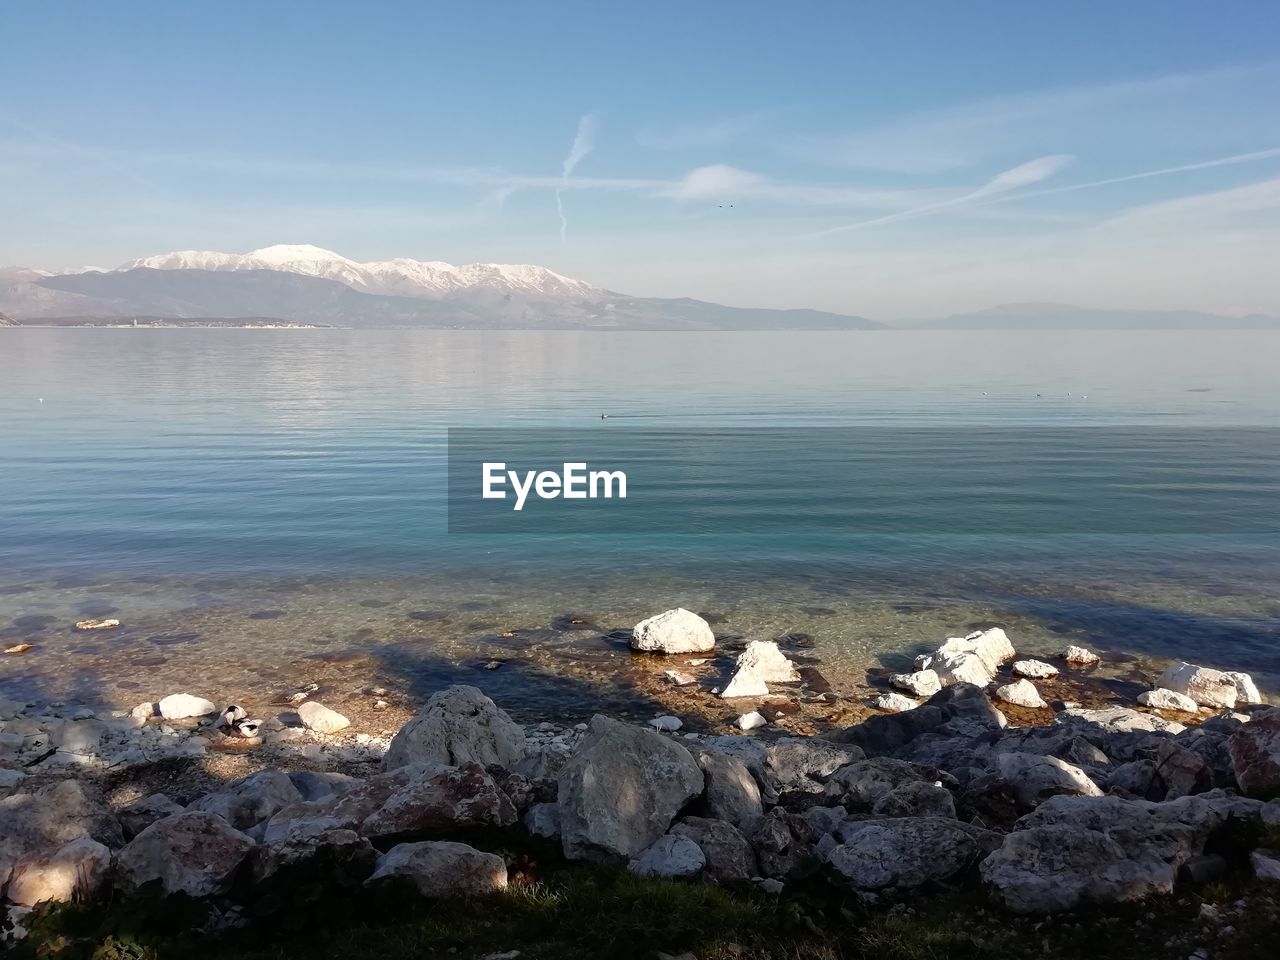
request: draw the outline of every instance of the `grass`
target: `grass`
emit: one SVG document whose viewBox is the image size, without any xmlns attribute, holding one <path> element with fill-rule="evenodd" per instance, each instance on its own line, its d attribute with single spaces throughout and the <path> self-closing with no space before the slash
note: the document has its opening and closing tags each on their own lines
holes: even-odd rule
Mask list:
<svg viewBox="0 0 1280 960">
<path fill-rule="evenodd" d="M 164 960 L 168 957 L 249 960 L 421 960 L 438 957 L 465 960 L 517 950 L 522 960 L 654 960 L 660 953 L 711 960 L 968 960 L 996 956 L 1013 960 L 1184 960 L 1198 948 L 1206 948 L 1215 960 L 1261 960 L 1273 957 L 1280 938 L 1280 885 L 1215 883 L 1199 891 L 1048 918 L 1012 916 L 990 905 L 973 885 L 929 891 L 908 899 L 866 901 L 822 875 L 789 885 L 782 898 L 754 891 L 638 878 L 619 868 L 567 863 L 527 849 L 501 849 L 511 865 L 512 884 L 505 893 L 478 900 L 429 902 L 408 893 L 367 893 L 355 883 L 314 868 L 282 881 L 277 889 L 242 898 L 245 926 L 215 935 L 198 931 L 209 919 L 208 904 L 150 893 L 106 903 L 63 905 L 34 917 L 31 937 L 13 952 L 20 959 L 40 957 L 62 960 Z M 1222 910 L 1222 920 L 1205 920 L 1200 913 L 1204 902 Z"/>
</svg>

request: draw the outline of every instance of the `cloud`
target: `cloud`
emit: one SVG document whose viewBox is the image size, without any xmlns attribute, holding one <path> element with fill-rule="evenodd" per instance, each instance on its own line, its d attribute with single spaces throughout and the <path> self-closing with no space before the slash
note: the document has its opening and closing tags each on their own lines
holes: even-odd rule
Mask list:
<svg viewBox="0 0 1280 960">
<path fill-rule="evenodd" d="M 560 223 L 560 239 L 562 246 L 566 241 L 568 225 L 563 202 L 563 190 L 571 175 L 582 160 L 593 150 L 598 123 L 598 116 L 593 113 L 587 113 L 580 118 L 575 136 L 569 152 L 562 164 L 562 185 L 555 188 L 555 197 Z"/>
<path fill-rule="evenodd" d="M 741 195 L 765 182 L 765 177 L 726 165 L 719 164 L 695 168 L 679 181 L 659 191 L 659 195 L 681 200 L 710 199 Z"/>
</svg>

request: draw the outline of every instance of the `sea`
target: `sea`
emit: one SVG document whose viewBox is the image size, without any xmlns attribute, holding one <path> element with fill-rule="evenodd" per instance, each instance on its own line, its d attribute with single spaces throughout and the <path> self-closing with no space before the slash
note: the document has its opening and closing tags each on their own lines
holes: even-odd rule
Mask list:
<svg viewBox="0 0 1280 960">
<path fill-rule="evenodd" d="M 1173 658 L 1251 673 L 1263 689 L 1280 693 L 1280 333 L 1261 331 L 518 332 L 437 330 L 26 328 L 0 329 L 0 648 L 31 644 L 24 654 L 0 655 L 0 695 L 126 706 L 179 689 L 230 700 L 267 697 L 308 681 L 394 687 L 420 697 L 448 682 L 476 682 L 519 713 L 576 717 L 635 697 L 624 637 L 637 620 L 678 605 L 705 614 L 719 635 L 744 639 L 799 638 L 834 689 L 852 694 L 949 636 L 998 623 L 1027 655 L 1050 656 L 1072 642 L 1098 649 L 1127 671 L 1154 675 Z M 482 502 L 473 440 L 483 437 L 484 459 L 521 464 L 576 456 L 629 472 L 628 498 L 587 504 Z M 77 631 L 77 620 L 119 618 L 116 630 Z"/>
</svg>

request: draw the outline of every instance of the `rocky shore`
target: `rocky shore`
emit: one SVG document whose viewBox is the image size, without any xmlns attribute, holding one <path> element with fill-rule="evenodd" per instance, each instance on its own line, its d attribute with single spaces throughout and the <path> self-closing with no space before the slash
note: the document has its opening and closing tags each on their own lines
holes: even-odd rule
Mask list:
<svg viewBox="0 0 1280 960">
<path fill-rule="evenodd" d="M 241 709 L 178 691 L 124 712 L 0 701 L 0 887 L 18 938 L 33 911 L 47 904 L 148 890 L 210 900 L 231 927 L 246 896 L 313 862 L 339 866 L 368 890 L 395 888 L 429 898 L 491 894 L 511 884 L 513 865 L 484 838 L 517 834 L 556 844 L 566 861 L 619 864 L 638 876 L 756 888 L 771 897 L 816 877 L 868 900 L 966 885 L 1009 914 L 1049 914 L 1146 897 L 1239 875 L 1280 882 L 1280 711 L 1267 705 L 1247 675 L 1176 663 L 1132 706 L 1085 707 L 1043 696 L 1041 687 L 1090 651 L 1069 647 L 1058 661 L 1020 659 L 1005 631 L 993 628 L 943 642 L 876 700 L 876 716 L 812 737 L 777 728 L 769 707 L 770 689 L 802 682 L 796 666 L 773 641 L 746 644 L 727 682 L 704 695 L 748 706 L 729 730 L 689 732 L 674 714 L 637 725 L 597 714 L 589 723 L 520 725 L 478 688 L 458 684 L 438 691 L 391 738 L 351 731 L 349 720 L 304 689 L 278 715 L 254 718 Z M 667 681 L 680 687 L 716 647 L 714 632 L 697 614 L 673 609 L 636 625 L 631 642 L 638 655 L 667 658 Z"/>
</svg>

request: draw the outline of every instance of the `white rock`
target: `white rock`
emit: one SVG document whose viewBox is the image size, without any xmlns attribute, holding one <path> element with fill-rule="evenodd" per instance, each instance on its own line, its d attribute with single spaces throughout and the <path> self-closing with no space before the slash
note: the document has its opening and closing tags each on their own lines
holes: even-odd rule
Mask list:
<svg viewBox="0 0 1280 960">
<path fill-rule="evenodd" d="M 1196 702 L 1190 697 L 1172 690 L 1160 688 L 1140 693 L 1137 698 L 1138 703 L 1152 708 L 1174 710 L 1191 713 L 1195 713 L 1198 708 Z"/>
<path fill-rule="evenodd" d="M 739 668 L 725 688 L 718 694 L 722 698 L 727 699 L 745 697 L 759 697 L 768 695 L 769 691 L 768 687 L 764 680 L 748 668 Z"/>
<path fill-rule="evenodd" d="M 791 683 L 800 681 L 800 677 L 793 664 L 779 649 L 776 641 L 751 641 L 737 660 L 738 669 L 749 669 L 765 682 Z"/>
<path fill-rule="evenodd" d="M 631 648 L 638 651 L 668 654 L 709 652 L 715 648 L 714 632 L 704 619 L 692 612 L 682 608 L 676 608 L 646 619 L 635 625 L 630 643 Z"/>
<path fill-rule="evenodd" d="M 665 678 L 675 686 L 687 686 L 696 683 L 696 678 L 689 674 L 676 670 L 663 671 Z"/>
<path fill-rule="evenodd" d="M 1233 677 L 1223 672 L 1181 661 L 1170 665 L 1162 675 L 1156 685 L 1188 696 L 1201 706 L 1231 709 L 1235 707 L 1238 695 L 1236 681 Z"/>
<path fill-rule="evenodd" d="M 765 717 L 756 711 L 743 714 L 736 720 L 736 726 L 740 729 L 747 731 L 756 729 L 766 726 L 768 722 Z"/>
<path fill-rule="evenodd" d="M 344 716 L 316 701 L 306 701 L 296 709 L 305 727 L 318 733 L 329 734 L 337 732 L 350 726 L 350 720 Z"/>
<path fill-rule="evenodd" d="M 1050 678 L 1058 675 L 1060 671 L 1050 664 L 1036 660 L 1021 660 L 1015 662 L 1012 666 L 1013 673 L 1021 677 L 1036 679 Z"/>
<path fill-rule="evenodd" d="M 927 697 L 939 692 L 942 686 L 938 673 L 931 669 L 926 669 L 907 674 L 893 674 L 889 679 L 890 684 L 900 689 L 905 690 L 916 696 Z"/>
<path fill-rule="evenodd" d="M 1086 648 L 1079 646 L 1071 645 L 1067 647 L 1062 656 L 1066 662 L 1078 665 L 1092 665 L 1100 662 L 1100 658 L 1091 651 Z"/>
<path fill-rule="evenodd" d="M 1002 663 L 1015 657 L 1015 650 L 1007 635 L 1003 629 L 997 627 L 971 633 L 961 638 L 950 638 L 936 650 L 938 656 L 949 656 L 972 653 L 979 656 L 993 674 Z"/>
<path fill-rule="evenodd" d="M 676 732 L 683 726 L 682 721 L 677 717 L 670 715 L 663 715 L 648 721 L 649 725 L 660 731 L 669 732 Z"/>
<path fill-rule="evenodd" d="M 1237 697 L 1237 704 L 1262 704 L 1262 700 L 1259 690 L 1249 674 L 1235 671 L 1229 671 L 1224 674 L 1233 679 L 1236 685 Z"/>
<path fill-rule="evenodd" d="M 995 668 L 975 652 L 959 652 L 955 653 L 936 654 L 932 657 L 928 665 L 936 672 L 943 686 L 950 686 L 957 683 L 968 683 L 981 687 L 987 686 L 995 678 Z"/>
<path fill-rule="evenodd" d="M 76 629 L 84 631 L 113 629 L 120 626 L 120 621 L 117 619 L 91 619 L 89 620 L 80 621 L 75 624 Z"/>
<path fill-rule="evenodd" d="M 664 835 L 628 863 L 628 871 L 643 877 L 681 878 L 695 876 L 707 865 L 705 855 L 697 843 L 688 837 L 679 835 Z"/>
<path fill-rule="evenodd" d="M 874 699 L 872 705 L 879 709 L 895 713 L 903 712 L 914 709 L 919 706 L 918 702 L 898 693 L 888 692 L 881 694 Z"/>
<path fill-rule="evenodd" d="M 997 687 L 995 693 L 997 699 L 1020 706 L 1031 708 L 1043 708 L 1047 705 L 1032 682 L 1023 678 L 1014 682 Z"/>
<path fill-rule="evenodd" d="M 164 720 L 179 720 L 206 716 L 218 712 L 217 705 L 207 699 L 183 693 L 169 695 L 158 702 L 158 713 Z"/>
</svg>

